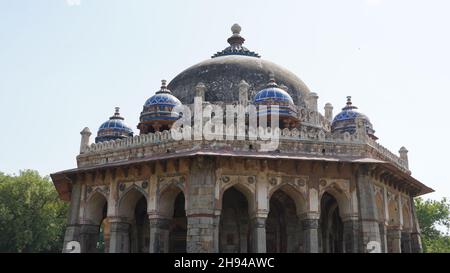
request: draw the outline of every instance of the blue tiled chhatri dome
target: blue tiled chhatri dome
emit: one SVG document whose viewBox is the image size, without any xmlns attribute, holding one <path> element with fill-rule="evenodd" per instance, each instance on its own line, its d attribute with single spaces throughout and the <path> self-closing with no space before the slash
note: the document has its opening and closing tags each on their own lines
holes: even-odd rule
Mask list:
<svg viewBox="0 0 450 273">
<path fill-rule="evenodd" d="M 351 98 L 352 97 L 348 96 L 346 105 L 339 114 L 336 115 L 332 122 L 331 128 L 332 132 L 338 131 L 342 133 L 344 132 L 348 132 L 352 134 L 356 131 L 356 118 L 361 117 L 365 125 L 367 133 L 370 137 L 376 140 L 378 138 L 374 135 L 375 131 L 368 117 L 360 112 L 356 111 L 357 107 L 352 105 Z"/>
<path fill-rule="evenodd" d="M 144 105 L 140 117 L 140 123 L 138 124 L 138 128 L 141 134 L 145 134 L 151 132 L 160 131 L 170 129 L 170 127 L 180 116 L 176 113 L 172 113 L 172 109 L 176 106 L 181 104 L 180 100 L 173 95 L 166 85 L 166 81 L 162 79 L 161 89 L 154 95 L 147 100 Z"/>
<path fill-rule="evenodd" d="M 274 113 L 274 110 L 270 108 L 271 105 L 275 105 L 279 106 L 279 110 L 277 112 L 280 118 L 280 124 L 283 127 L 295 127 L 298 122 L 298 118 L 297 111 L 292 98 L 287 92 L 279 87 L 275 81 L 273 73 L 272 75 L 271 73 L 269 82 L 264 89 L 260 90 L 254 97 L 253 101 L 256 106 L 266 105 L 268 110 L 258 109 L 258 116 L 265 115 L 269 116 L 270 114 Z"/>
<path fill-rule="evenodd" d="M 131 128 L 124 123 L 124 118 L 120 116 L 119 107 L 116 107 L 114 115 L 107 121 L 102 124 L 99 129 L 95 141 L 97 143 L 112 140 L 124 138 L 131 136 L 133 136 L 133 132 Z"/>
</svg>

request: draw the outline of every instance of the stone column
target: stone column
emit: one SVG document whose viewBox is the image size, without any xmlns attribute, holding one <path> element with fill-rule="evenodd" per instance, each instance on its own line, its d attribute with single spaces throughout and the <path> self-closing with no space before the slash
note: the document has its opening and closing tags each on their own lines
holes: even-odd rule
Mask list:
<svg viewBox="0 0 450 273">
<path fill-rule="evenodd" d="M 97 225 L 83 224 L 81 225 L 80 226 L 80 240 L 81 252 L 84 253 L 93 253 L 97 252 L 97 244 L 99 237 L 99 226 Z"/>
<path fill-rule="evenodd" d="M 380 222 L 379 225 L 380 234 L 381 242 L 381 249 L 383 253 L 388 253 L 387 240 L 387 231 L 386 226 L 384 222 Z"/>
<path fill-rule="evenodd" d="M 398 226 L 392 226 L 387 228 L 387 234 L 388 252 L 391 253 L 401 253 L 401 228 Z"/>
<path fill-rule="evenodd" d="M 361 237 L 360 241 L 362 245 L 361 246 L 361 252 L 369 252 L 368 248 L 371 244 L 373 248 L 374 243 L 379 245 L 379 248 L 381 248 L 381 241 L 379 228 L 378 221 L 378 213 L 375 201 L 375 196 L 373 186 L 371 179 L 369 175 L 369 166 L 363 165 L 359 167 L 357 175 L 357 182 L 358 198 L 360 211 Z"/>
<path fill-rule="evenodd" d="M 411 231 L 402 231 L 401 234 L 401 252 L 404 253 L 410 253 L 412 252 L 411 241 Z"/>
<path fill-rule="evenodd" d="M 215 215 L 213 223 L 214 229 L 213 237 L 214 249 L 214 253 L 219 253 L 219 242 L 220 242 L 219 238 L 220 220 L 221 211 L 219 210 L 215 210 Z"/>
<path fill-rule="evenodd" d="M 214 241 L 215 237 L 215 221 L 217 220 L 214 212 L 216 175 L 215 174 L 215 158 L 199 156 L 197 157 L 191 162 L 190 171 L 188 182 L 189 186 L 188 191 L 188 208 L 186 209 L 187 221 L 187 252 L 191 253 L 212 253 L 215 249 L 215 245 Z"/>
<path fill-rule="evenodd" d="M 68 212 L 67 228 L 66 226 L 62 253 L 72 252 L 66 248 L 66 247 L 69 242 L 73 241 L 80 242 L 79 234 L 80 230 L 78 223 L 79 210 L 80 206 L 81 190 L 81 185 L 80 181 L 72 181 L 72 188 L 70 202 Z"/>
<path fill-rule="evenodd" d="M 130 228 L 130 224 L 119 219 L 111 219 L 110 226 L 110 246 L 109 253 L 130 253 L 130 238 L 129 234 Z"/>
<path fill-rule="evenodd" d="M 360 228 L 358 219 L 355 217 L 348 217 L 343 219 L 343 234 L 344 252 L 347 253 L 358 253 L 359 251 L 358 246 L 359 248 L 359 240 L 358 242 Z"/>
<path fill-rule="evenodd" d="M 319 215 L 316 213 L 307 213 L 307 214 L 300 216 L 304 238 L 303 239 L 303 248 L 305 253 L 319 253 L 319 234 L 318 230 L 319 226 Z"/>
<path fill-rule="evenodd" d="M 251 223 L 252 243 L 252 247 L 251 252 L 256 253 L 266 253 L 266 221 L 267 217 L 264 217 L 258 216 L 251 219 Z"/>
<path fill-rule="evenodd" d="M 215 244 L 214 240 L 215 234 L 214 230 L 215 222 L 215 218 L 213 214 L 193 214 L 191 213 L 187 215 L 187 253 L 213 253 L 215 249 Z"/>
<path fill-rule="evenodd" d="M 157 217 L 157 218 L 152 217 L 152 218 L 149 217 L 150 238 L 149 253 L 169 253 L 169 225 L 170 221 L 169 219 L 161 218 Z"/>
<path fill-rule="evenodd" d="M 411 235 L 411 252 L 414 253 L 422 253 L 423 250 L 422 247 L 421 239 L 420 234 L 420 228 L 419 226 L 415 208 L 415 205 L 413 197 L 410 197 L 411 210 L 412 220 L 412 227 L 413 227 Z"/>
</svg>

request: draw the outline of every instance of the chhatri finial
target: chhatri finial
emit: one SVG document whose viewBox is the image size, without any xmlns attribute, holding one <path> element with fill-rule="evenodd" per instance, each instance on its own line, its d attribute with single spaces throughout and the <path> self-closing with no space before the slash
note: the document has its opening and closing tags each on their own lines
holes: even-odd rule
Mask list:
<svg viewBox="0 0 450 273">
<path fill-rule="evenodd" d="M 347 96 L 347 100 L 346 105 L 342 110 L 345 110 L 358 109 L 358 107 L 352 105 L 351 96 Z"/>
<path fill-rule="evenodd" d="M 271 71 L 269 74 L 269 79 L 268 86 L 277 86 L 275 79 L 275 74 Z"/>
<path fill-rule="evenodd" d="M 231 30 L 233 34 L 235 34 L 239 35 L 241 31 L 241 26 L 238 24 L 236 23 L 232 25 Z"/>
<path fill-rule="evenodd" d="M 112 119 L 121 119 L 123 120 L 124 118 L 120 116 L 120 112 L 118 111 L 120 111 L 120 107 L 115 107 L 115 111 L 113 116 L 109 118 Z"/>
<path fill-rule="evenodd" d="M 164 78 L 162 81 L 161 79 L 161 85 L 160 90 L 156 92 L 156 94 L 165 93 L 171 93 L 171 92 L 167 87 L 167 82 Z"/>
<path fill-rule="evenodd" d="M 241 28 L 238 24 L 234 24 L 231 28 L 233 35 L 227 39 L 228 43 L 233 47 L 233 46 L 238 48 L 234 49 L 240 49 L 245 40 L 240 34 Z"/>
<path fill-rule="evenodd" d="M 347 96 L 347 101 L 346 105 L 349 106 L 353 105 L 352 104 L 351 100 L 351 96 Z"/>
<path fill-rule="evenodd" d="M 243 45 L 243 44 L 245 40 L 240 34 L 241 30 L 241 26 L 236 23 L 231 26 L 232 35 L 227 39 L 227 42 L 231 45 L 219 52 L 218 52 L 211 57 L 213 58 L 222 56 L 233 55 L 241 55 L 255 57 L 260 57 L 256 52 L 250 51 L 246 48 Z"/>
</svg>

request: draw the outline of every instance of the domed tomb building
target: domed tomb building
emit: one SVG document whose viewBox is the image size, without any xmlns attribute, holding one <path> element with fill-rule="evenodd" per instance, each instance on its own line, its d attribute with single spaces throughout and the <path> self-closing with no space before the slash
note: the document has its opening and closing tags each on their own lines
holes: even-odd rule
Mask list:
<svg viewBox="0 0 450 273">
<path fill-rule="evenodd" d="M 239 25 L 235 24 L 225 49 L 216 53 L 209 59 L 187 68 L 168 83 L 163 81 L 160 89 L 144 103 L 137 126 L 138 134 L 134 135 L 118 112 L 100 127 L 92 144 L 90 130 L 86 127 L 81 133 L 81 143 L 76 168 L 53 173 L 51 177 L 61 199 L 70 202 L 67 227 L 63 247 L 63 252 L 72 252 L 72 246 L 79 244 L 81 252 L 226 252 L 235 253 L 292 252 L 297 253 L 422 252 L 420 233 L 413 198 L 434 191 L 411 176 L 408 164 L 408 151 L 403 146 L 396 155 L 382 146 L 375 134 L 375 127 L 366 115 L 358 111 L 349 97 L 341 112 L 334 116 L 331 103 L 325 104 L 323 113 L 319 111 L 317 94 L 313 92 L 293 73 L 243 46 L 244 42 Z M 266 118 L 270 127 L 257 129 L 270 134 L 277 140 L 277 147 L 271 150 L 260 149 L 264 144 L 261 139 L 250 137 L 252 114 L 246 112 L 243 128 L 246 137 L 231 139 L 226 137 L 228 130 L 215 130 L 215 138 L 192 137 L 195 125 L 176 126 L 182 119 L 194 121 L 199 118 L 179 109 L 184 106 L 193 111 L 197 104 L 202 107 L 236 105 L 255 108 L 258 122 Z M 184 138 L 175 137 L 175 130 L 183 132 Z M 208 122 L 201 120 L 200 127 Z M 272 126 L 274 121 L 278 121 L 278 126 Z"/>
</svg>

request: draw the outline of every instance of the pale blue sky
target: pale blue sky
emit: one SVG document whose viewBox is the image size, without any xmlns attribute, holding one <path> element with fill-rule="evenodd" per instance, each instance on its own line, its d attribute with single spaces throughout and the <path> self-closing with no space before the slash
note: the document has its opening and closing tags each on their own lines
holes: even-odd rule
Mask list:
<svg viewBox="0 0 450 273">
<path fill-rule="evenodd" d="M 2 120 L 0 139 L 0 171 L 17 174 L 19 169 L 31 168 L 45 174 L 75 167 L 80 141 L 80 131 L 87 125 L 95 134 L 98 126 L 112 114 L 115 106 L 120 106 L 127 123 L 135 129 L 143 103 L 158 89 L 162 78 L 170 80 L 187 67 L 205 59 L 226 46 L 232 23 L 239 23 L 248 48 L 257 52 L 264 58 L 286 67 L 299 76 L 311 90 L 319 94 L 319 104 L 321 111 L 325 102 L 331 102 L 335 108 L 334 114 L 344 106 L 346 96 L 351 94 L 355 105 L 372 119 L 380 143 L 396 153 L 403 144 L 409 149 L 410 166 L 413 176 L 438 191 L 425 197 L 438 198 L 450 195 L 450 173 L 447 169 L 450 155 L 448 118 L 450 83 L 449 67 L 450 63 L 450 1 L 372 0 L 332 1 L 146 1 L 80 0 L 80 5 L 72 6 L 65 0 L 0 0 L 0 112 Z"/>
</svg>

